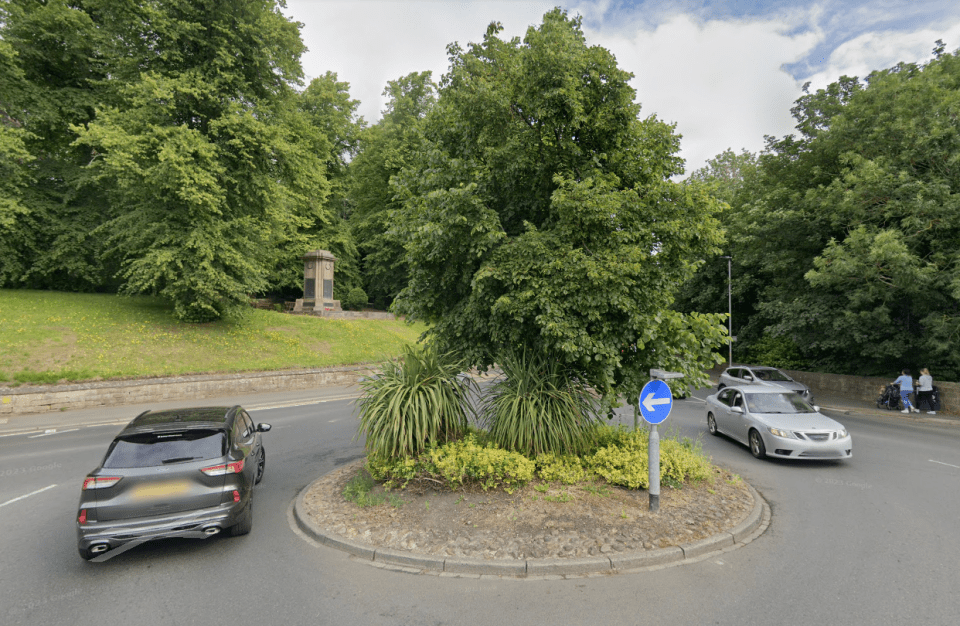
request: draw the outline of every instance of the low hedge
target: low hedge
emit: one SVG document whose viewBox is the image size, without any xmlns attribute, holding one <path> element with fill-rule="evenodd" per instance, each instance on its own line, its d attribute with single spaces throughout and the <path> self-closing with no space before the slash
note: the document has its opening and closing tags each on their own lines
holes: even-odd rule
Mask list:
<svg viewBox="0 0 960 626">
<path fill-rule="evenodd" d="M 485 432 L 472 429 L 460 440 L 429 448 L 416 457 L 392 459 L 373 456 L 368 457 L 367 468 L 373 478 L 384 483 L 387 488 L 406 488 L 411 482 L 421 485 L 432 485 L 456 490 L 468 484 L 477 485 L 484 489 L 501 488 L 510 493 L 536 477 L 545 481 L 572 484 L 597 476 L 611 484 L 633 489 L 649 488 L 648 453 L 648 433 L 644 430 L 631 431 L 622 427 L 598 426 L 590 450 L 582 456 L 541 454 L 532 460 L 521 454 L 504 450 L 490 442 Z M 661 483 L 678 489 L 688 480 L 698 481 L 710 478 L 712 465 L 699 443 L 668 434 L 660 440 Z"/>
</svg>

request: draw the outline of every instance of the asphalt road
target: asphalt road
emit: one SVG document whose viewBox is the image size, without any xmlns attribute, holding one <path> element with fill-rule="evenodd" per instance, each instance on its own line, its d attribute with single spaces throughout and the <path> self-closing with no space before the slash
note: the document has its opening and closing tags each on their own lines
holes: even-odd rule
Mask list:
<svg viewBox="0 0 960 626">
<path fill-rule="evenodd" d="M 960 615 L 958 521 L 960 517 L 960 427 L 899 422 L 896 418 L 840 418 L 854 436 L 854 459 L 843 462 L 758 461 L 732 440 L 706 435 L 702 403 L 695 398 L 676 402 L 666 427 L 701 440 L 714 461 L 739 473 L 762 493 L 772 507 L 773 521 L 765 534 L 743 548 L 698 562 L 634 574 L 567 580 L 470 579 L 408 574 L 379 569 L 307 540 L 290 523 L 290 505 L 299 491 L 319 476 L 363 455 L 349 399 L 275 407 L 278 398 L 244 400 L 255 420 L 274 424 L 264 438 L 268 456 L 265 478 L 255 493 L 254 529 L 248 537 L 150 542 L 102 563 L 86 563 L 76 553 L 74 522 L 81 478 L 98 463 L 119 425 L 82 426 L 86 423 L 133 418 L 124 409 L 57 415 L 64 425 L 55 432 L 0 436 L 0 624 L 270 624 L 782 624 L 802 622 L 838 624 L 956 624 Z"/>
</svg>

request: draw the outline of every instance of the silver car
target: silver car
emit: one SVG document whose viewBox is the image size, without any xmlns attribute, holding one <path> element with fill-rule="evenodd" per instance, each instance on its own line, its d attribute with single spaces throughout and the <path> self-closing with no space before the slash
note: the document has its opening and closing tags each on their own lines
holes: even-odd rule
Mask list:
<svg viewBox="0 0 960 626">
<path fill-rule="evenodd" d="M 848 459 L 852 457 L 852 438 L 842 424 L 820 413 L 818 407 L 812 406 L 798 394 L 771 386 L 748 385 L 724 388 L 706 399 L 706 415 L 708 431 L 713 435 L 724 434 L 747 446 L 756 458 L 772 457 L 806 459 Z"/>
<path fill-rule="evenodd" d="M 777 368 L 765 366 L 745 365 L 735 365 L 727 368 L 719 377 L 718 391 L 730 386 L 754 384 L 759 385 L 774 385 L 798 393 L 811 405 L 815 404 L 811 391 L 806 385 L 793 379 Z"/>
</svg>

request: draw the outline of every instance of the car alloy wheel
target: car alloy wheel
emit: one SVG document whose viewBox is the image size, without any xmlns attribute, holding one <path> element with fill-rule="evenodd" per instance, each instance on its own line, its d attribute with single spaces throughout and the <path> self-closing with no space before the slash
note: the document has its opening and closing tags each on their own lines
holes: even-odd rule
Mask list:
<svg viewBox="0 0 960 626">
<path fill-rule="evenodd" d="M 717 436 L 719 434 L 715 419 L 713 413 L 708 413 L 707 418 L 708 431 L 709 431 L 711 435 Z"/>
<path fill-rule="evenodd" d="M 761 436 L 757 430 L 751 430 L 749 438 L 751 454 L 758 459 L 762 459 L 766 456 L 765 449 L 765 445 Z"/>
<path fill-rule="evenodd" d="M 257 473 L 255 481 L 255 484 L 259 484 L 262 480 L 265 469 L 265 450 L 261 449 L 257 467 Z"/>
</svg>

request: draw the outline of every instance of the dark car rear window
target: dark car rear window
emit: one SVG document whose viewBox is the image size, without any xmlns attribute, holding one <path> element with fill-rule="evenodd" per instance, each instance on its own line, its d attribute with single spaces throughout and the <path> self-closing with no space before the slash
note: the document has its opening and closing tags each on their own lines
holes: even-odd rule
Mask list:
<svg viewBox="0 0 960 626">
<path fill-rule="evenodd" d="M 132 435 L 116 440 L 108 452 L 103 468 L 128 468 L 151 467 L 180 462 L 214 459 L 223 456 L 226 452 L 226 440 L 224 431 L 210 430 L 190 430 L 181 432 L 161 433 L 149 433 Z"/>
</svg>

